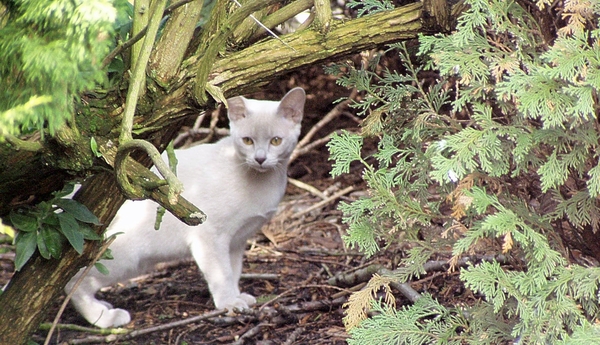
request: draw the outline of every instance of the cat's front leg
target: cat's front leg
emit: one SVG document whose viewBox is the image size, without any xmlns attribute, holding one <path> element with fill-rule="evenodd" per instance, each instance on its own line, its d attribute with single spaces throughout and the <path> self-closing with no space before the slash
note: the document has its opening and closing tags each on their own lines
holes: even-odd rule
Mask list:
<svg viewBox="0 0 600 345">
<path fill-rule="evenodd" d="M 239 282 L 242 272 L 243 258 L 245 251 L 246 241 L 239 241 L 239 245 L 232 245 L 230 252 L 230 261 L 231 261 L 234 283 L 239 289 Z M 256 304 L 256 298 L 249 294 L 241 292 L 240 297 L 246 301 L 249 306 Z"/>
<path fill-rule="evenodd" d="M 191 245 L 191 251 L 194 258 L 206 280 L 216 308 L 219 309 L 227 309 L 231 311 L 234 309 L 245 309 L 256 303 L 256 299 L 252 295 L 240 293 L 238 284 L 241 262 L 234 268 L 231 261 L 229 240 L 227 241 L 223 238 L 216 238 L 212 241 L 200 240 L 193 241 Z"/>
</svg>

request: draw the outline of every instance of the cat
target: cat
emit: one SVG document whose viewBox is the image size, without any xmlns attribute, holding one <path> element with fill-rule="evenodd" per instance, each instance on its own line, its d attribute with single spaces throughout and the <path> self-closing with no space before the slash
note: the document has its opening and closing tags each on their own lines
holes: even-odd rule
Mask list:
<svg viewBox="0 0 600 345">
<path fill-rule="evenodd" d="M 293 88 L 279 102 L 247 99 L 239 96 L 227 100 L 230 135 L 213 144 L 204 144 L 176 151 L 178 162 L 177 173 L 184 186 L 183 196 L 206 213 L 207 219 L 202 225 L 191 227 L 186 225 L 167 212 L 164 216 L 159 230 L 153 230 L 157 205 L 150 200 L 125 202 L 107 229 L 106 235 L 122 232 L 110 246 L 114 260 L 102 260 L 110 273 L 105 276 L 95 269 L 91 270 L 74 293 L 71 301 L 80 314 L 90 323 L 102 328 L 122 326 L 132 321 L 130 315 L 126 310 L 114 308 L 108 303 L 95 298 L 95 293 L 101 288 L 138 276 L 151 270 L 157 263 L 193 257 L 205 277 L 216 309 L 247 308 L 257 302 L 252 295 L 240 292 L 238 284 L 242 269 L 243 256 L 247 239 L 253 235 L 273 216 L 286 188 L 288 160 L 298 141 L 306 96 L 303 88 Z M 82 270 L 64 287 L 67 293 L 71 290 Z"/>
</svg>

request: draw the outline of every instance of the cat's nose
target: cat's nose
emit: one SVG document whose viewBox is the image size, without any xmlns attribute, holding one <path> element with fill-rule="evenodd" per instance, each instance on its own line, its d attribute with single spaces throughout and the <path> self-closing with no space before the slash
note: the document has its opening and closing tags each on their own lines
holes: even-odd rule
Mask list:
<svg viewBox="0 0 600 345">
<path fill-rule="evenodd" d="M 266 160 L 267 154 L 265 150 L 261 148 L 260 148 L 256 150 L 254 156 L 255 161 L 260 165 L 262 165 Z"/>
</svg>

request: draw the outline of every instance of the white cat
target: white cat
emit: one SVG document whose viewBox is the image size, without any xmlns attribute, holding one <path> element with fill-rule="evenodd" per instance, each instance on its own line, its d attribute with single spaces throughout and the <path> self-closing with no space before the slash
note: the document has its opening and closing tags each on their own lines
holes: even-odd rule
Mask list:
<svg viewBox="0 0 600 345">
<path fill-rule="evenodd" d="M 167 212 L 158 231 L 153 230 L 157 205 L 151 201 L 127 201 L 119 211 L 107 230 L 108 235 L 123 231 L 110 246 L 114 259 L 101 262 L 109 269 L 110 273 L 107 277 L 94 269 L 86 276 L 72 298 L 73 304 L 88 322 L 102 328 L 115 327 L 129 323 L 131 319 L 127 310 L 113 308 L 108 302 L 97 300 L 94 295 L 99 289 L 137 276 L 150 270 L 158 263 L 193 256 L 205 278 L 217 309 L 246 308 L 256 302 L 253 296 L 240 292 L 238 284 L 242 269 L 243 255 L 247 239 L 258 231 L 264 223 L 272 217 L 285 191 L 288 160 L 298 140 L 306 93 L 300 88 L 295 88 L 287 93 L 280 102 L 252 100 L 241 97 L 235 97 L 228 100 L 228 115 L 230 122 L 230 135 L 213 144 L 198 145 L 189 149 L 176 151 L 178 160 L 177 173 L 185 188 L 183 196 L 207 214 L 207 221 L 199 226 L 189 227 Z M 65 291 L 69 292 L 81 272 L 67 284 Z"/>
</svg>

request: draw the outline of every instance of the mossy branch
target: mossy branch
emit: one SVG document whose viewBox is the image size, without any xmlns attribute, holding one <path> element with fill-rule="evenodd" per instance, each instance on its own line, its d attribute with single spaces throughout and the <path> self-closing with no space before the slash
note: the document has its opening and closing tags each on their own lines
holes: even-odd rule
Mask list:
<svg viewBox="0 0 600 345">
<path fill-rule="evenodd" d="M 210 43 L 203 55 L 199 60 L 194 91 L 196 98 L 201 104 L 205 104 L 208 100 L 206 93 L 206 86 L 209 74 L 220 50 L 224 47 L 226 42 L 236 27 L 240 25 L 251 13 L 278 1 L 272 0 L 251 0 L 235 11 L 225 22 L 219 29 L 215 36 Z"/>
<path fill-rule="evenodd" d="M 119 155 L 119 169 L 130 172 L 134 180 L 134 185 L 143 186 L 143 188 L 137 187 L 139 192 L 147 198 L 150 198 L 165 208 L 175 216 L 186 224 L 192 226 L 198 225 L 204 222 L 206 215 L 194 205 L 180 195 L 176 204 L 171 203 L 170 188 L 152 172 L 131 158 L 125 153 L 119 153 L 122 149 L 117 150 L 109 145 L 105 144 L 99 145 L 99 149 L 109 165 L 114 166 L 117 171 L 117 155 Z M 168 169 L 156 150 L 155 155 L 162 164 L 159 169 Z M 134 144 L 127 144 L 124 149 L 131 150 L 135 149 Z M 153 147 L 151 144 L 141 140 L 138 142 L 143 142 Z"/>
<path fill-rule="evenodd" d="M 123 143 L 132 139 L 133 119 L 142 84 L 145 76 L 146 67 L 153 48 L 156 35 L 162 16 L 162 12 L 166 4 L 166 0 L 158 0 L 154 3 L 152 15 L 139 57 L 136 62 L 129 87 L 124 111 L 120 137 L 120 142 Z"/>
<path fill-rule="evenodd" d="M 314 0 L 314 4 L 316 16 L 316 23 L 321 33 L 325 34 L 329 31 L 332 19 L 332 15 L 331 4 L 329 0 Z"/>
<path fill-rule="evenodd" d="M 427 28 L 423 26 L 422 19 L 423 4 L 418 2 L 391 10 L 348 21 L 334 25 L 326 35 L 312 30 L 307 30 L 280 37 L 284 41 L 295 49 L 281 49 L 281 42 L 274 40 L 266 40 L 220 59 L 213 64 L 209 76 L 209 83 L 222 90 L 226 97 L 230 97 L 232 89 L 238 94 L 256 91 L 257 86 L 272 79 L 279 74 L 307 65 L 323 63 L 329 60 L 335 60 L 357 51 L 372 49 L 384 44 L 388 44 L 405 39 L 415 38 L 421 32 L 428 32 Z M 197 71 L 207 67 L 199 60 L 190 68 Z M 207 88 L 205 83 L 202 89 Z"/>
<path fill-rule="evenodd" d="M 138 139 L 132 139 L 120 145 L 115 160 L 115 169 L 117 180 L 125 194 L 130 198 L 135 199 L 148 197 L 148 184 L 142 183 L 141 187 L 132 185 L 129 181 L 123 162 L 129 155 L 131 151 L 138 149 L 144 150 L 149 156 L 161 175 L 164 177 L 169 187 L 168 199 L 170 204 L 175 204 L 178 200 L 178 196 L 183 190 L 183 185 L 162 159 L 160 154 L 156 148 L 152 144 L 147 141 Z M 155 183 L 152 187 L 158 187 Z"/>
<path fill-rule="evenodd" d="M 174 10 L 166 24 L 155 50 L 152 55 L 150 65 L 158 80 L 163 83 L 168 83 L 171 78 L 178 72 L 186 51 L 188 47 L 201 14 L 203 6 L 203 0 L 190 1 L 185 7 L 180 7 Z"/>
<path fill-rule="evenodd" d="M 132 29 L 132 34 L 136 35 L 147 29 L 150 21 L 150 17 L 154 13 L 150 11 L 159 3 L 155 0 L 151 7 L 151 0 L 138 0 L 133 3 L 134 7 Z M 143 43 L 135 43 L 132 48 L 130 56 L 130 60 L 131 66 L 136 66 L 137 63 L 142 53 L 143 47 Z"/>
<path fill-rule="evenodd" d="M 314 3 L 314 0 L 299 0 L 293 2 L 278 10 L 272 14 L 268 16 L 262 21 L 263 25 L 270 29 L 292 18 L 303 11 L 308 9 L 312 7 Z M 265 29 L 260 28 L 252 35 L 251 39 L 256 39 L 261 35 L 265 33 Z"/>
<path fill-rule="evenodd" d="M 9 134 L 4 134 L 4 139 L 8 142 L 15 147 L 16 150 L 20 150 L 33 152 L 37 152 L 43 150 L 43 146 L 40 142 L 36 141 L 28 141 L 20 139 L 13 135 Z"/>
<path fill-rule="evenodd" d="M 126 196 L 133 199 L 146 198 L 149 192 L 143 187 L 135 186 L 130 183 L 123 163 L 131 151 L 137 149 L 141 149 L 146 152 L 169 185 L 168 200 L 171 205 L 176 203 L 178 199 L 178 195 L 183 191 L 183 185 L 161 159 L 159 151 L 153 145 L 146 141 L 132 138 L 133 119 L 140 91 L 144 80 L 146 67 L 153 48 L 155 39 L 163 13 L 166 4 L 166 0 L 157 0 L 153 5 L 151 16 L 146 36 L 143 42 L 141 51 L 134 68 L 131 82 L 129 87 L 121 129 L 120 140 L 120 144 L 115 161 L 115 168 L 117 180 Z"/>
</svg>

